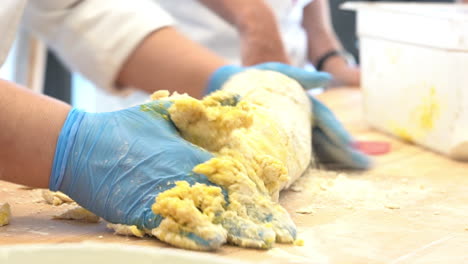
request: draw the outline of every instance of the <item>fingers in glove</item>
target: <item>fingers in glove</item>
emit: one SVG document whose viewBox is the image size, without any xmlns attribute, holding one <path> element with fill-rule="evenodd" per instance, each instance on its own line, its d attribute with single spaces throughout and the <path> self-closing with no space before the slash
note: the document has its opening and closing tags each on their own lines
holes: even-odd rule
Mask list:
<svg viewBox="0 0 468 264">
<path fill-rule="evenodd" d="M 226 231 L 219 225 L 214 225 L 209 223 L 205 226 L 200 226 L 195 229 L 190 230 L 186 230 L 171 218 L 166 218 L 161 223 L 159 227 L 151 230 L 152 234 L 162 241 L 177 247 L 188 249 L 197 250 L 212 251 L 217 249 L 226 242 Z"/>
<path fill-rule="evenodd" d="M 280 63 L 274 62 L 268 62 L 270 63 L 265 63 L 254 66 L 251 68 L 266 70 L 270 70 L 279 72 L 286 75 L 291 78 L 296 80 L 302 85 L 304 89 L 308 90 L 310 89 L 323 87 L 327 85 L 331 81 L 332 77 L 330 74 L 323 72 L 310 71 L 300 68 Z"/>
<path fill-rule="evenodd" d="M 270 226 L 273 230 L 276 235 L 276 241 L 280 243 L 291 243 L 295 241 L 297 234 L 296 227 L 294 223 L 290 217 L 287 211 L 279 205 L 274 203 L 266 200 L 261 203 L 257 204 L 251 204 L 245 205 L 247 213 L 252 220 L 257 223 Z"/>
<path fill-rule="evenodd" d="M 242 71 L 246 69 L 244 68 L 239 66 L 233 65 L 229 65 L 221 67 L 219 69 L 214 72 L 209 81 L 206 90 L 204 91 L 204 95 L 206 95 L 218 90 L 221 89 L 222 85 L 233 75 Z"/>
<path fill-rule="evenodd" d="M 356 150 L 351 146 L 344 147 L 341 145 L 337 145 L 332 141 L 330 140 L 328 136 L 319 129 L 315 128 L 313 132 L 313 148 L 316 155 L 320 163 L 324 165 L 329 168 L 338 169 L 367 169 L 371 167 L 371 162 L 370 158 L 361 152 Z"/>
<path fill-rule="evenodd" d="M 224 213 L 222 218 L 221 223 L 223 227 L 227 232 L 227 238 L 229 243 L 243 247 L 266 249 L 271 248 L 275 240 L 275 232 L 271 228 L 255 223 L 251 220 L 239 217 L 235 212 L 230 211 Z"/>
<path fill-rule="evenodd" d="M 331 110 L 321 102 L 312 96 L 308 94 L 309 99 L 311 100 L 314 120 L 314 126 L 319 128 L 325 135 L 333 144 L 338 146 L 344 148 L 348 147 L 352 145 L 354 141 L 351 135 L 347 131 Z"/>
</svg>

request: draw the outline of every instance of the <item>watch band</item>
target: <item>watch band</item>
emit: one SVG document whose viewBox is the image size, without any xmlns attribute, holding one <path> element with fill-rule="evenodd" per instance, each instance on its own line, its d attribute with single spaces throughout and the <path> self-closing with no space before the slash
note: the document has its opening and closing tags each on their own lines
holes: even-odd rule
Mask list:
<svg viewBox="0 0 468 264">
<path fill-rule="evenodd" d="M 322 55 L 319 59 L 317 63 L 316 68 L 319 72 L 320 71 L 322 70 L 325 63 L 328 59 L 335 56 L 339 56 L 346 60 L 346 61 L 348 64 L 349 65 L 355 65 L 356 63 L 354 57 L 349 53 L 343 50 L 331 50 Z"/>
</svg>

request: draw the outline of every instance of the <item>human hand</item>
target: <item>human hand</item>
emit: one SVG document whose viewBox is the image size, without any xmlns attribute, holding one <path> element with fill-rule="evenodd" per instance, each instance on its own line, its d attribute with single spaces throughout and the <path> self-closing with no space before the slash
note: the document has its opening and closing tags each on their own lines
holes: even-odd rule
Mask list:
<svg viewBox="0 0 468 264">
<path fill-rule="evenodd" d="M 331 74 L 333 78 L 331 82 L 331 86 L 350 86 L 358 88 L 360 87 L 360 68 L 355 65 L 351 65 L 344 60 L 340 57 L 336 56 L 329 59 L 325 64 L 323 70 Z"/>
<path fill-rule="evenodd" d="M 368 169 L 371 165 L 371 161 L 369 157 L 357 149 L 355 141 L 335 116 L 332 111 L 321 102 L 311 95 L 307 94 L 312 104 L 312 111 L 314 118 L 314 124 L 312 132 L 312 137 L 313 149 L 319 162 L 327 167 L 342 169 Z"/>
<path fill-rule="evenodd" d="M 191 172 L 193 167 L 210 159 L 212 155 L 181 138 L 173 124 L 168 119 L 167 108 L 170 102 L 154 101 L 150 103 L 115 112 L 103 113 L 88 113 L 73 109 L 69 114 L 58 141 L 52 174 L 50 180 L 50 189 L 54 191 L 59 190 L 68 195 L 79 204 L 109 222 L 130 225 L 136 225 L 139 229 L 148 230 L 158 227 L 162 220 L 161 216 L 154 214 L 151 209 L 157 195 L 174 187 L 177 181 L 186 181 L 191 185 L 198 183 L 213 185 L 205 176 Z M 225 235 L 221 233 L 206 238 L 196 233 L 186 233 L 185 236 L 208 247 L 216 247 L 225 242 Z"/>
<path fill-rule="evenodd" d="M 212 76 L 208 84 L 205 94 L 209 94 L 214 91 L 221 89 L 222 85 L 232 76 L 237 73 L 250 69 L 254 69 L 267 70 L 275 71 L 283 74 L 299 82 L 306 90 L 323 87 L 331 80 L 331 75 L 327 73 L 323 72 L 315 72 L 309 71 L 296 67 L 281 63 L 273 62 L 269 62 L 256 65 L 249 67 L 243 67 L 232 65 L 225 66 L 218 69 Z"/>
<path fill-rule="evenodd" d="M 364 154 L 356 149 L 354 140 L 330 110 L 322 103 L 309 94 L 308 95 L 312 105 L 312 111 L 314 122 L 312 133 L 313 148 L 319 161 L 327 166 L 352 169 L 366 169 L 370 167 L 370 159 Z M 321 72 L 313 72 L 279 63 L 265 63 L 251 67 L 226 66 L 221 68 L 213 74 L 207 89 L 207 93 L 220 89 L 226 80 L 228 80 L 232 75 L 251 68 L 277 71 L 297 81 L 307 90 L 324 86 L 330 81 L 331 77 L 329 74 Z"/>
<path fill-rule="evenodd" d="M 350 86 L 354 87 L 359 88 L 361 83 L 361 79 L 360 75 L 361 73 L 359 68 L 355 66 L 348 66 L 339 70 L 338 69 L 336 73 L 331 72 L 334 77 L 335 82 L 336 81 L 335 85 L 338 86 Z"/>
</svg>

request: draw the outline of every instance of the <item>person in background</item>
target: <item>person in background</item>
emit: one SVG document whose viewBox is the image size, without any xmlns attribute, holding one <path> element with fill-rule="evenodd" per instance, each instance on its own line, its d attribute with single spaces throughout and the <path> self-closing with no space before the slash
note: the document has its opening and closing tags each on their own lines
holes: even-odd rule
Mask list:
<svg viewBox="0 0 468 264">
<path fill-rule="evenodd" d="M 210 159 L 212 154 L 192 145 L 181 137 L 171 121 L 166 118 L 169 103 L 156 101 L 118 111 L 102 113 L 91 113 L 80 110 L 46 96 L 36 94 L 11 82 L 0 80 L 0 179 L 39 188 L 48 188 L 53 191 L 62 191 L 88 210 L 110 222 L 137 226 L 142 229 L 151 229 L 158 226 L 162 218 L 151 211 L 151 206 L 159 192 L 172 188 L 176 181 L 186 181 L 191 184 L 202 183 L 213 185 L 205 176 L 192 173 L 193 167 Z M 149 92 L 162 89 L 184 93 L 200 98 L 208 92 L 217 90 L 233 74 L 250 68 L 229 65 L 226 61 L 186 38 L 172 27 L 172 18 L 156 4 L 150 1 L 106 0 L 4 0 L 0 13 L 0 65 L 3 61 L 14 38 L 17 25 L 24 12 L 24 25 L 45 40 L 71 69 L 78 71 L 101 87 L 124 94 L 129 86 Z M 312 110 L 317 123 L 312 129 L 321 135 L 317 145 L 329 160 L 351 168 L 365 169 L 369 167 L 369 161 L 365 155 L 354 149 L 352 138 L 335 118 L 329 109 L 317 101 Z M 297 80 L 307 89 L 323 85 L 329 79 L 327 74 L 310 72 L 280 63 L 269 63 L 252 66 L 253 68 L 273 70 L 283 73 Z M 210 245 L 217 241 L 205 241 L 193 234 L 186 235 L 195 242 Z"/>
<path fill-rule="evenodd" d="M 227 59 L 232 64 L 252 65 L 263 62 L 272 61 L 287 63 L 299 67 L 304 67 L 311 64 L 318 70 L 331 73 L 334 79 L 332 85 L 342 85 L 359 87 L 360 83 L 360 71 L 353 61 L 352 56 L 344 50 L 335 33 L 331 24 L 328 0 L 200 0 L 196 1 L 178 0 L 167 1 L 163 0 L 154 0 L 176 18 L 176 27 L 192 39 Z"/>
</svg>

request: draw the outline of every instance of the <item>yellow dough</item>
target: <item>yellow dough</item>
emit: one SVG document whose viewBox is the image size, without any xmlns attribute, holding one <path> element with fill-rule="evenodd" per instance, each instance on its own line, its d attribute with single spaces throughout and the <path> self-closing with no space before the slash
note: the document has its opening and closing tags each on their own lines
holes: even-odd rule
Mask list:
<svg viewBox="0 0 468 264">
<path fill-rule="evenodd" d="M 159 91 L 153 94 L 152 99 L 170 100 L 174 103 L 169 109 L 169 115 L 183 137 L 192 143 L 214 154 L 214 158 L 193 168 L 193 172 L 207 176 L 210 181 L 223 188 L 198 183 L 191 186 L 185 181 L 176 182 L 174 187 L 159 194 L 152 208 L 153 212 L 164 217 L 158 227 L 152 230 L 140 230 L 135 226 L 112 224 L 107 225 L 118 234 L 142 237 L 146 234 L 154 236 L 165 242 L 178 247 L 196 250 L 215 250 L 226 242 L 243 247 L 270 248 L 275 242 L 301 244 L 301 240 L 296 240 L 295 226 L 287 211 L 277 203 L 280 191 L 290 186 L 306 169 L 311 161 L 311 123 L 310 102 L 299 83 L 279 73 L 268 71 L 251 70 L 236 75 L 225 84 L 222 90 L 214 93 L 201 100 L 197 100 L 186 95 L 175 94 L 170 97 L 168 91 Z M 56 204 L 63 200 L 56 194 L 45 193 L 44 197 L 49 203 Z M 74 216 L 87 213 L 77 209 L 69 214 Z"/>
<path fill-rule="evenodd" d="M 256 118 L 250 130 L 259 132 L 261 138 L 262 136 L 271 148 L 263 150 L 271 155 L 278 155 L 278 152 L 287 152 L 286 156 L 278 157 L 284 164 L 288 171 L 288 180 L 283 183 L 278 190 L 272 193 L 273 200 L 277 201 L 280 190 L 290 187 L 305 171 L 311 162 L 315 162 L 312 158 L 311 129 L 313 122 L 311 112 L 311 103 L 302 86 L 296 81 L 280 73 L 271 71 L 250 70 L 233 76 L 222 88 L 223 91 L 240 95 L 242 101 L 251 103 L 264 113 L 265 118 Z M 271 124 L 278 125 L 277 131 L 282 131 L 279 141 L 268 133 Z M 263 120 L 271 120 L 276 123 L 265 122 Z M 277 147 L 278 142 L 283 144 Z"/>
<path fill-rule="evenodd" d="M 65 220 L 78 220 L 83 222 L 96 223 L 100 222 L 100 218 L 89 211 L 83 208 L 78 205 L 77 204 L 74 208 L 68 209 L 64 212 L 53 216 L 54 219 Z M 47 203 L 55 206 L 59 206 L 63 204 L 76 204 L 76 202 L 66 195 L 60 192 L 53 192 L 49 190 L 42 190 L 42 196 Z"/>
<path fill-rule="evenodd" d="M 109 223 L 108 225 L 107 223 L 107 228 L 112 229 L 114 230 L 116 234 L 121 235 L 141 237 L 144 237 L 145 233 L 146 232 L 139 229 L 135 226 L 131 226 L 119 224 L 113 224 Z"/>
<path fill-rule="evenodd" d="M 98 223 L 100 220 L 100 218 L 89 211 L 79 206 L 77 206 L 73 208 L 68 210 L 61 214 L 53 216 L 54 219 L 65 220 L 77 220 L 90 223 Z"/>
<path fill-rule="evenodd" d="M 2 203 L 4 204 L 0 204 L 0 227 L 3 226 L 8 225 L 10 221 L 11 216 L 11 212 L 10 205 L 7 203 Z"/>
<path fill-rule="evenodd" d="M 183 137 L 194 144 L 207 150 L 216 155 L 212 159 L 195 167 L 193 171 L 207 176 L 210 181 L 222 187 L 228 193 L 228 201 L 225 201 L 220 188 L 198 184 L 191 186 L 186 182 L 178 182 L 176 187 L 162 193 L 158 196 L 152 209 L 154 213 L 165 217 L 160 226 L 151 232 L 161 240 L 178 247 L 201 250 L 218 248 L 224 241 L 222 229 L 227 230 L 227 242 L 243 247 L 270 248 L 274 242 L 293 243 L 296 237 L 294 224 L 285 209 L 276 203 L 280 190 L 288 186 L 304 172 L 311 160 L 311 125 L 310 104 L 301 86 L 296 82 L 281 74 L 274 72 L 254 70 L 239 74 L 226 83 L 222 91 L 216 92 L 200 101 L 185 95 L 174 95 L 168 98 L 174 103 L 169 109 L 170 117 Z M 202 247 L 186 238 L 187 233 L 194 234 L 205 241 L 213 243 Z M 153 95 L 152 99 L 164 99 L 169 93 L 158 92 Z"/>
<path fill-rule="evenodd" d="M 49 190 L 43 190 L 42 192 L 42 196 L 47 203 L 56 206 L 60 205 L 64 203 L 74 203 L 74 202 L 71 198 L 64 194 L 60 192 L 53 192 Z"/>
</svg>

